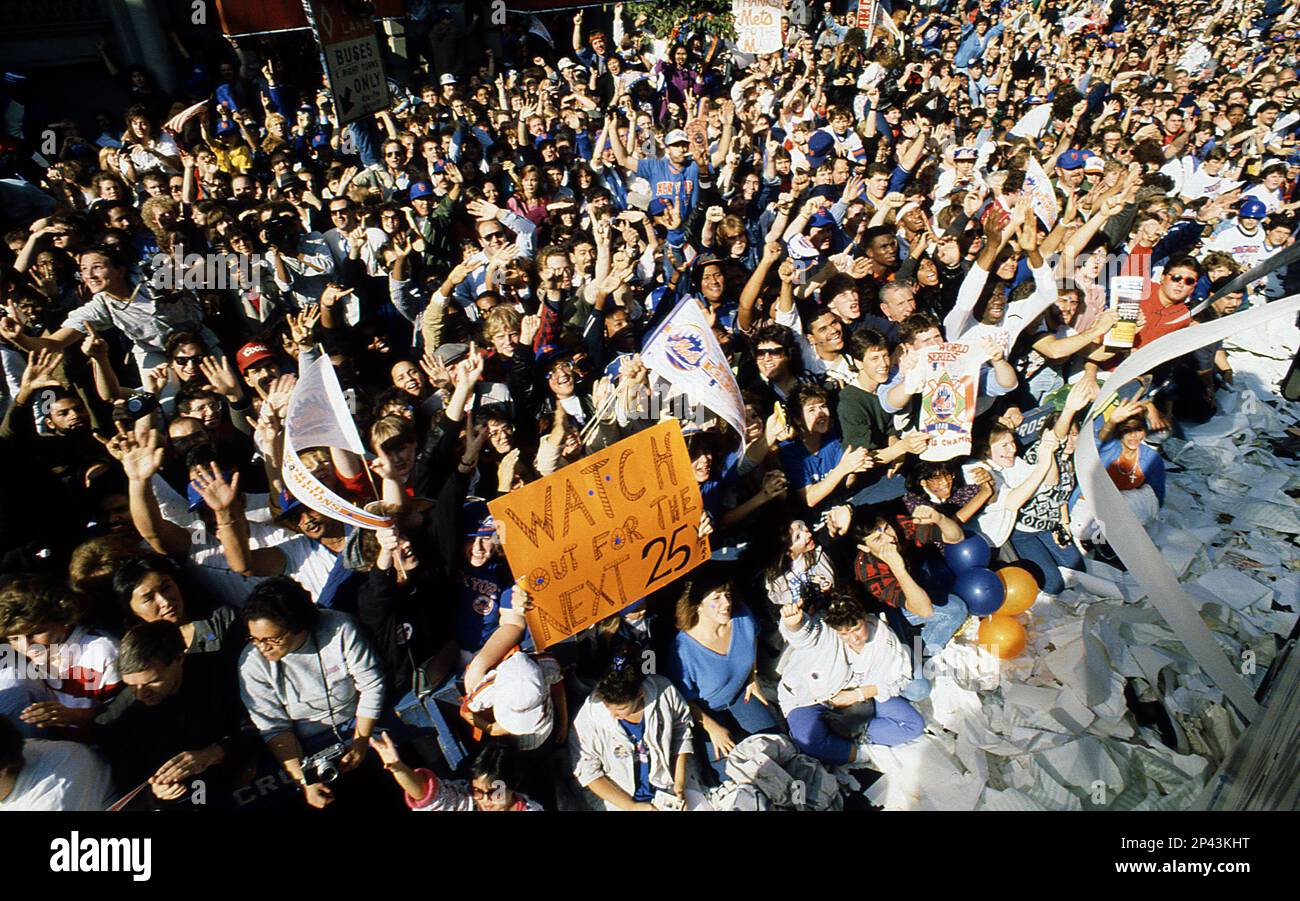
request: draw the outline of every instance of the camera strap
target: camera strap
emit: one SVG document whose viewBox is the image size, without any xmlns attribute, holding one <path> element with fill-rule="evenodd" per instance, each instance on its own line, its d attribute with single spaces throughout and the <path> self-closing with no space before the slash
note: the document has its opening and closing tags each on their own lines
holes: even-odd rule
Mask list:
<svg viewBox="0 0 1300 901">
<path fill-rule="evenodd" d="M 330 687 L 323 664 L 323 660 L 319 643 L 313 626 L 311 634 L 320 673 L 325 690 L 326 701 L 330 716 L 330 726 L 336 738 L 340 744 L 348 744 L 341 735 L 337 727 L 336 716 L 332 703 Z"/>
</svg>

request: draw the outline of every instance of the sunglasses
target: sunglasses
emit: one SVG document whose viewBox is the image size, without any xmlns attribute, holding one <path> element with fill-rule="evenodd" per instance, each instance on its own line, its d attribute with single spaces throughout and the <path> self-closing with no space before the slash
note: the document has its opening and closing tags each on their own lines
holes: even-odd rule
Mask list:
<svg viewBox="0 0 1300 901">
<path fill-rule="evenodd" d="M 1193 276 L 1178 276 L 1171 275 L 1164 277 L 1172 282 L 1179 283 L 1184 285 L 1193 286 L 1197 283 L 1199 277 Z"/>
</svg>

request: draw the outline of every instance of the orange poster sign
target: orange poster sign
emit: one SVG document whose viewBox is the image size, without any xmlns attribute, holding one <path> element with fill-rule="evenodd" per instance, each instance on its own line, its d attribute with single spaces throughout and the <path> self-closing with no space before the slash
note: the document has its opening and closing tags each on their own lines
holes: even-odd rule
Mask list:
<svg viewBox="0 0 1300 901">
<path fill-rule="evenodd" d="M 546 478 L 518 489 L 489 503 L 511 568 L 534 602 L 527 619 L 537 648 L 544 648 L 593 625 L 684 575 L 710 557 L 708 541 L 697 537 L 703 506 L 678 420 L 668 420 L 592 454 Z"/>
</svg>

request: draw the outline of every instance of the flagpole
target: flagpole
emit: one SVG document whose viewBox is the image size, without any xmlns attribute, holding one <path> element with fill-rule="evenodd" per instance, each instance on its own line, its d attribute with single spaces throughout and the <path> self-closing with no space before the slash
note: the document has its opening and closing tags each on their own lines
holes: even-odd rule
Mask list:
<svg viewBox="0 0 1300 901">
<path fill-rule="evenodd" d="M 601 407 L 593 413 L 591 420 L 586 424 L 580 434 L 580 440 L 585 444 L 588 437 L 594 429 L 599 423 L 601 419 L 617 399 L 617 389 L 612 385 L 608 396 L 602 403 Z"/>
</svg>

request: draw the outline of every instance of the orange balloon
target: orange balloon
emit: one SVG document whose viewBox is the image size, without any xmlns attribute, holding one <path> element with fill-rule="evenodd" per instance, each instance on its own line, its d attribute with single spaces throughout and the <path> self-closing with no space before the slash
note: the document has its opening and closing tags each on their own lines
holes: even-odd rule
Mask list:
<svg viewBox="0 0 1300 901">
<path fill-rule="evenodd" d="M 1039 586 L 1031 573 L 1021 567 L 1009 566 L 998 569 L 997 573 L 1005 588 L 1005 600 L 995 614 L 1005 616 L 1014 616 L 1029 610 L 1035 602 L 1039 591 Z"/>
<path fill-rule="evenodd" d="M 981 623 L 978 632 L 979 643 L 1000 659 L 1009 659 L 1018 656 L 1025 648 L 1027 641 L 1027 635 L 1023 626 L 1016 620 L 1008 616 L 997 614 L 984 619 Z"/>
</svg>

